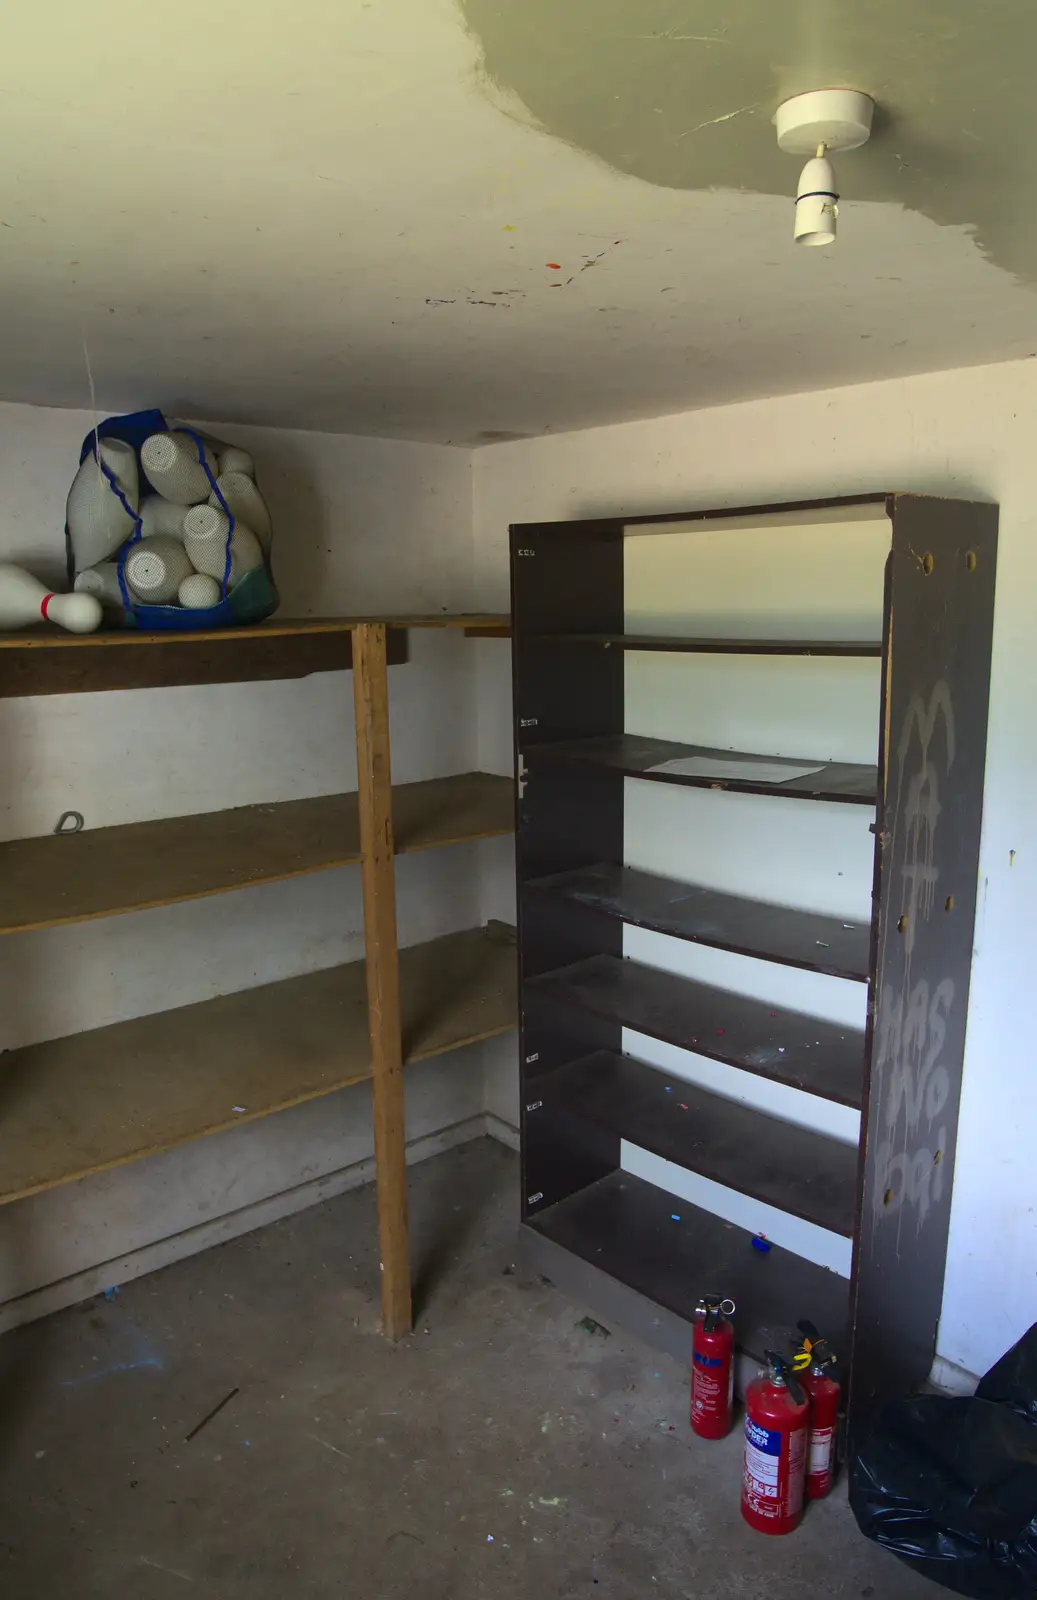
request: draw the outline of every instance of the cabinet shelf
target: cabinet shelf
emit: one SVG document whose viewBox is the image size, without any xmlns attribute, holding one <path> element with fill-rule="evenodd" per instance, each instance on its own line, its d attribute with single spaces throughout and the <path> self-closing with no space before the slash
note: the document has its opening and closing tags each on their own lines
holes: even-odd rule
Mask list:
<svg viewBox="0 0 1037 1600">
<path fill-rule="evenodd" d="M 643 964 L 607 955 L 596 955 L 526 981 L 528 993 L 583 1010 L 649 1036 L 842 1105 L 861 1107 L 865 1035 L 860 1031 L 762 1002 Z"/>
<path fill-rule="evenodd" d="M 740 897 L 617 864 L 603 863 L 532 880 L 525 886 L 527 890 L 573 902 L 629 924 L 736 953 L 858 981 L 867 981 L 871 934 L 870 925 Z"/>
<path fill-rule="evenodd" d="M 805 1315 L 822 1327 L 846 1362 L 849 1454 L 888 1401 L 918 1390 L 931 1372 L 942 1301 L 975 922 L 997 546 L 997 506 L 921 495 L 886 493 L 848 499 L 512 525 L 513 717 L 520 768 L 517 875 L 520 916 L 523 1258 L 604 1316 L 686 1360 L 695 1296 L 707 1289 L 735 1296 L 740 1339 L 754 1353 L 787 1346 L 788 1330 Z M 678 939 L 735 953 L 740 988 L 788 995 L 782 965 L 867 984 L 868 1026 L 842 1027 L 623 958 L 627 924 L 661 933 L 667 961 L 680 966 Z M 758 1256 L 745 1233 L 621 1171 L 625 1139 L 663 1186 L 683 1168 L 785 1213 L 786 1243 L 813 1252 L 808 1222 L 851 1240 L 849 1284 L 787 1250 Z M 808 903 L 838 868 L 864 876 L 863 846 L 872 859 L 869 925 L 771 905 L 680 880 L 700 873 L 762 894 L 786 872 L 778 897 Z M 751 1073 L 862 1112 L 858 1148 L 776 1121 Z M 866 814 L 804 813 L 779 804 L 658 807 L 628 777 L 681 787 L 866 807 Z M 737 1104 L 622 1054 L 625 1028 L 646 1036 L 639 1054 L 653 1060 L 650 1038 L 732 1066 L 706 1078 Z M 725 735 L 716 718 L 736 708 L 747 746 L 783 741 L 773 716 L 814 727 L 780 758 L 674 741 Z M 819 759 L 864 714 L 867 697 L 876 709 L 868 744 L 849 747 L 877 765 Z M 713 662 L 690 700 L 657 653 Z M 919 1076 L 939 1056 L 940 1095 L 927 1095 Z M 767 694 L 754 692 L 764 660 L 779 657 Z M 730 855 L 730 870 L 701 866 L 703 851 Z M 693 725 L 700 709 L 717 731 Z"/>
<path fill-rule="evenodd" d="M 874 766 L 774 757 L 648 738 L 633 733 L 533 744 L 522 752 L 527 764 L 557 764 L 600 767 L 634 777 L 685 786 L 811 800 L 821 800 L 875 806 L 878 787 L 877 770 Z M 767 782 L 751 777 L 719 777 L 654 770 L 664 763 L 685 758 L 701 758 L 708 761 L 760 763 L 793 771 L 808 766 L 819 768 L 806 776 L 791 776 L 783 781 Z"/>
<path fill-rule="evenodd" d="M 0 1205 L 21 1199 L 276 1112 L 370 1078 L 371 1061 L 364 960 L 7 1052 L 0 1066 Z M 399 952 L 404 1061 L 419 1062 L 503 1032 L 516 1025 L 514 934 L 504 924 L 448 935 Z"/>
<path fill-rule="evenodd" d="M 831 1137 L 789 1123 L 700 1088 L 631 1057 L 599 1051 L 536 1079 L 535 1090 L 545 1104 L 566 1111 L 692 1172 L 849 1238 L 853 1234 L 857 1169 L 857 1149 Z"/>
<path fill-rule="evenodd" d="M 349 793 L 87 830 L 75 835 L 28 838 L 0 844 L 0 934 L 24 932 L 195 899 L 351 864 L 360 860 L 358 795 Z M 398 854 L 510 833 L 514 826 L 514 788 L 510 779 L 482 772 L 395 786 L 392 793 L 395 847 Z"/>
<path fill-rule="evenodd" d="M 703 637 L 620 632 L 608 633 L 548 633 L 529 636 L 527 643 L 537 645 L 580 646 L 677 653 L 766 655 L 809 657 L 881 658 L 882 641 L 803 639 L 755 639 L 735 637 Z"/>
<path fill-rule="evenodd" d="M 738 1308 L 735 1323 L 739 1347 L 759 1360 L 767 1348 L 785 1349 L 798 1320 L 807 1317 L 822 1329 L 842 1329 L 847 1319 L 849 1287 L 846 1279 L 775 1245 L 765 1255 L 753 1249 L 751 1233 L 629 1174 L 617 1171 L 536 1214 L 524 1225 L 530 1232 L 555 1243 L 634 1291 L 691 1323 L 699 1294 L 712 1291 L 733 1297 Z"/>
</svg>

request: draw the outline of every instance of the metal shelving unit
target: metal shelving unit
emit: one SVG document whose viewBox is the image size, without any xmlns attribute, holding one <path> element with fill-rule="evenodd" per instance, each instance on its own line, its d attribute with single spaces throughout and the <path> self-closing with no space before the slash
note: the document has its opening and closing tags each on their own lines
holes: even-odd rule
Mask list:
<svg viewBox="0 0 1037 1600">
<path fill-rule="evenodd" d="M 115 633 L 73 636 L 46 629 L 0 636 L 0 697 L 299 677 L 353 667 L 359 792 L 9 842 L 0 846 L 0 936 L 148 909 L 356 863 L 364 879 L 365 960 L 7 1052 L 0 1067 L 0 1205 L 57 1187 L 362 1081 L 373 1082 L 384 1329 L 395 1338 L 411 1327 L 402 1067 L 508 1030 L 516 1021 L 514 934 L 500 923 L 469 930 L 398 951 L 395 915 L 394 855 L 509 833 L 514 828 L 514 791 L 510 779 L 474 773 L 391 787 L 387 668 L 407 659 L 408 629 L 425 626 L 494 634 L 507 627 L 502 617 L 411 617 L 277 620 L 252 628 L 179 634 Z"/>
<path fill-rule="evenodd" d="M 851 1430 L 889 1396 L 908 1392 L 929 1376 L 941 1306 L 976 899 L 997 536 L 997 507 L 893 494 L 726 511 L 513 526 L 514 732 L 520 797 L 517 838 L 523 1129 L 523 1247 L 527 1260 L 600 1311 L 685 1358 L 697 1293 L 717 1285 L 737 1299 L 741 1349 L 756 1358 L 807 1316 L 830 1332 L 844 1354 Z M 863 515 L 889 521 L 882 639 L 716 638 L 695 633 L 626 631 L 624 539 L 675 524 L 773 528 Z M 867 808 L 874 813 L 874 884 L 871 923 L 822 916 L 635 869 L 624 861 L 624 793 L 630 779 Z M 643 736 L 625 724 L 625 651 L 879 659 L 882 673 L 875 766 L 766 756 L 771 774 L 737 773 L 738 753 Z M 748 957 L 868 985 L 867 1026 L 848 1028 L 623 957 L 623 927 L 639 927 Z M 752 1250 L 752 1234 L 621 1169 L 621 1140 L 854 1242 L 850 1281 L 787 1249 Z M 622 1052 L 625 1028 L 862 1113 L 860 1148 L 687 1082 Z"/>
</svg>

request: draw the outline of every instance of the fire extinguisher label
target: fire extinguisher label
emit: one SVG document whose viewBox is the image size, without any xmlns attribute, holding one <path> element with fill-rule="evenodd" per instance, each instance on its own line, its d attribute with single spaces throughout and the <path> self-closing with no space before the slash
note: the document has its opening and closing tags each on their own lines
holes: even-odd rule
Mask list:
<svg viewBox="0 0 1037 1600">
<path fill-rule="evenodd" d="M 808 1471 L 812 1474 L 829 1472 L 831 1465 L 833 1434 L 833 1428 L 822 1428 L 811 1431 L 808 1464 Z"/>
<path fill-rule="evenodd" d="M 801 1428 L 792 1434 L 789 1441 L 788 1468 L 787 1511 L 789 1515 L 797 1516 L 802 1508 L 805 1489 L 805 1460 L 807 1452 L 807 1428 Z"/>
<path fill-rule="evenodd" d="M 693 1354 L 693 1360 L 695 1364 L 701 1367 L 720 1368 L 724 1363 L 718 1358 L 710 1357 L 695 1351 Z"/>
<path fill-rule="evenodd" d="M 747 1417 L 745 1425 L 746 1441 L 744 1463 L 747 1489 L 753 1497 L 776 1499 L 778 1494 L 779 1463 L 781 1452 L 781 1434 L 761 1427 Z"/>
</svg>

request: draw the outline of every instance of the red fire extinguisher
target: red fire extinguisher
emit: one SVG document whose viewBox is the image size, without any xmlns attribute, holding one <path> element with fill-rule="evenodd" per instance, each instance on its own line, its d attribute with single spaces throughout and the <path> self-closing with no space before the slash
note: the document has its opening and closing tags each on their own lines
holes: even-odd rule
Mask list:
<svg viewBox="0 0 1037 1600">
<path fill-rule="evenodd" d="M 759 1531 L 774 1535 L 790 1533 L 799 1523 L 803 1504 L 810 1404 L 788 1362 L 774 1352 L 765 1352 L 767 1370 L 749 1384 L 746 1394 L 745 1443 L 741 1513 L 747 1523 Z"/>
<path fill-rule="evenodd" d="M 809 1438 L 805 1491 L 807 1500 L 825 1498 L 830 1491 L 833 1482 L 840 1396 L 840 1386 L 833 1374 L 837 1359 L 815 1326 L 810 1321 L 802 1320 L 797 1325 L 803 1336 L 802 1343 L 793 1359 L 793 1367 L 810 1400 Z"/>
<path fill-rule="evenodd" d="M 708 1439 L 720 1439 L 727 1435 L 731 1428 L 734 1374 L 734 1330 L 730 1319 L 736 1308 L 733 1300 L 704 1294 L 697 1304 L 692 1336 L 691 1426 L 697 1436 Z"/>
</svg>

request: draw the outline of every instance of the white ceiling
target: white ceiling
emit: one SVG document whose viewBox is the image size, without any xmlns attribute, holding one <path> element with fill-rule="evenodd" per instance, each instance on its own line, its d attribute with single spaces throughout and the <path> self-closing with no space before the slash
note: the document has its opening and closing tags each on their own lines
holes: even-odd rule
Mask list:
<svg viewBox="0 0 1037 1600">
<path fill-rule="evenodd" d="M 471 444 L 803 389 L 1037 353 L 1037 174 L 1032 167 L 1037 6 L 1016 0 L 500 0 L 183 0 L 156 7 L 129 0 L 11 0 L 0 23 L 0 397 L 56 405 L 89 405 L 85 345 L 101 410 L 160 404 L 173 414 Z M 797 162 L 777 153 L 769 117 L 786 92 L 841 81 L 876 93 L 885 112 L 871 147 L 842 158 L 840 241 L 831 251 L 794 250 L 790 237 Z"/>
</svg>

